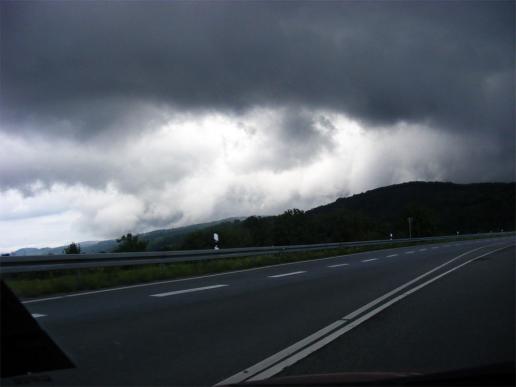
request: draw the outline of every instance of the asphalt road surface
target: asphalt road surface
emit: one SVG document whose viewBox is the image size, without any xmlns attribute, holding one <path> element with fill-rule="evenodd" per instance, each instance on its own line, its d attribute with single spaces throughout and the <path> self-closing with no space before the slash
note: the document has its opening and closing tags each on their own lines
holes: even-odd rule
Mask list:
<svg viewBox="0 0 516 387">
<path fill-rule="evenodd" d="M 180 280 L 175 280 L 26 301 L 25 306 L 78 367 L 47 373 L 56 385 L 213 385 L 293 375 L 353 371 L 429 371 L 454 369 L 515 360 L 515 250 L 515 237 L 424 245 L 383 250 Z"/>
</svg>

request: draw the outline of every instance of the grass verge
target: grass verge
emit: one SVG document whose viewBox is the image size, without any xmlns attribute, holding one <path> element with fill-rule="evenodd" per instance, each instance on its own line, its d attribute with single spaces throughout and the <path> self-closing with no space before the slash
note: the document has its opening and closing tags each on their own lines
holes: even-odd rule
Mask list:
<svg viewBox="0 0 516 387">
<path fill-rule="evenodd" d="M 5 275 L 4 278 L 7 284 L 19 297 L 24 299 L 65 293 L 99 289 L 133 284 L 219 273 L 290 262 L 294 262 L 381 249 L 436 243 L 442 243 L 442 241 L 430 241 L 423 243 L 403 243 L 373 246 L 355 247 L 299 252 L 287 252 L 247 257 L 237 257 L 199 261 L 119 267 L 111 267 L 88 269 L 53 271 Z"/>
</svg>

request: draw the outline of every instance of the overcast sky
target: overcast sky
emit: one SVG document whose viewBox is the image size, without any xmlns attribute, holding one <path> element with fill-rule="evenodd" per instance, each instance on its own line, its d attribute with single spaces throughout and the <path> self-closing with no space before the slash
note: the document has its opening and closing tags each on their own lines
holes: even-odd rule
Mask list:
<svg viewBox="0 0 516 387">
<path fill-rule="evenodd" d="M 142 232 L 228 217 L 278 213 L 292 207 L 306 209 L 376 187 L 413 180 L 466 182 L 515 181 L 514 81 L 514 1 L 379 1 L 283 2 L 3 1 L 0 7 L 0 252 L 28 246 L 54 246 L 77 241 L 113 238 L 128 232 Z"/>
</svg>

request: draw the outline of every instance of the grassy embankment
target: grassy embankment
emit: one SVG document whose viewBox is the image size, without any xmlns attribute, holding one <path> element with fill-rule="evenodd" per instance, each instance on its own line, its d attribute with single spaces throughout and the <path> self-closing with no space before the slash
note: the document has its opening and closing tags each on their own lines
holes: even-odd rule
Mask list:
<svg viewBox="0 0 516 387">
<path fill-rule="evenodd" d="M 388 248 L 392 248 L 424 244 L 418 243 L 401 243 L 371 246 L 342 248 L 301 252 L 288 252 L 247 257 L 225 258 L 200 261 L 120 267 L 111 267 L 88 269 L 66 270 L 5 275 L 6 282 L 20 298 L 38 297 L 56 294 L 98 289 L 177 278 L 181 278 L 232 271 L 277 264 L 350 254 L 354 253 Z M 438 243 L 443 241 L 428 241 L 424 243 Z"/>
</svg>

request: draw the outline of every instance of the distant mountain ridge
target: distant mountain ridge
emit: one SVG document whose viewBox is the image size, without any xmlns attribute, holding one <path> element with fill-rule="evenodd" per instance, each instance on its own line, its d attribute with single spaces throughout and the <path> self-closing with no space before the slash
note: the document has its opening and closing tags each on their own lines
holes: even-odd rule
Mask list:
<svg viewBox="0 0 516 387">
<path fill-rule="evenodd" d="M 218 224 L 244 218 L 233 217 L 211 222 L 201 223 L 177 228 L 156 230 L 140 234 L 138 234 L 141 239 L 148 241 L 147 250 L 152 251 L 157 251 L 175 247 L 176 243 L 191 232 Z M 79 242 L 82 253 L 91 253 L 110 252 L 116 248 L 118 244 L 115 239 L 110 240 L 96 241 L 89 241 Z M 37 248 L 21 248 L 11 253 L 12 256 L 39 255 L 58 254 L 63 254 L 64 248 L 69 245 L 62 245 L 64 246 Z"/>
</svg>

